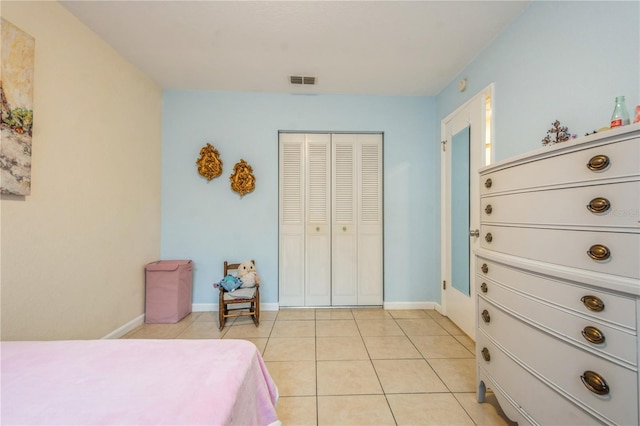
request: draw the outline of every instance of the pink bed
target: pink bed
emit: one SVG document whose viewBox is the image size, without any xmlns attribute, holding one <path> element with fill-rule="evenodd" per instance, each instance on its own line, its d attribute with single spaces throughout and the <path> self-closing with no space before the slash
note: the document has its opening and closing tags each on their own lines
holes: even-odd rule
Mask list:
<svg viewBox="0 0 640 426">
<path fill-rule="evenodd" d="M 275 408 L 278 396 L 276 386 L 272 380 L 256 347 L 250 342 L 238 340 L 121 340 L 58 341 L 42 342 L 1 342 L 1 425 L 62 425 L 279 425 Z"/>
</svg>

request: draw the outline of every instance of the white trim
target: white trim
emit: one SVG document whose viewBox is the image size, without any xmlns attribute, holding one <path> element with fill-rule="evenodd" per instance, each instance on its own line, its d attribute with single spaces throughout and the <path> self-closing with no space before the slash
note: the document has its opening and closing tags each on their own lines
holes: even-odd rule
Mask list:
<svg viewBox="0 0 640 426">
<path fill-rule="evenodd" d="M 136 328 L 144 323 L 145 315 L 146 314 L 142 314 L 117 329 L 102 337 L 102 339 L 117 339 L 125 335 Z"/>
<path fill-rule="evenodd" d="M 437 310 L 436 306 L 441 306 L 434 302 L 423 301 L 421 302 L 417 302 L 384 302 L 383 307 L 386 310 L 401 310 L 424 309 L 428 309 L 430 310 L 435 309 Z"/>
<path fill-rule="evenodd" d="M 218 303 L 193 303 L 192 306 L 192 312 L 211 312 L 218 311 Z M 279 311 L 279 303 L 261 303 L 259 308 L 263 311 Z"/>
<path fill-rule="evenodd" d="M 192 312 L 209 312 L 218 311 L 218 304 L 216 303 L 195 303 L 193 304 L 192 305 Z"/>
</svg>

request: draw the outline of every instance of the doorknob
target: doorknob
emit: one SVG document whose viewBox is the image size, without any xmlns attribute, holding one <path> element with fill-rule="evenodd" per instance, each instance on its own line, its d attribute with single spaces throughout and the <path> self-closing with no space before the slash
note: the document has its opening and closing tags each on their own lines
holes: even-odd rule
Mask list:
<svg viewBox="0 0 640 426">
<path fill-rule="evenodd" d="M 480 231 L 477 229 L 473 230 L 471 230 L 469 231 L 469 235 L 472 237 L 479 237 L 480 235 Z"/>
</svg>

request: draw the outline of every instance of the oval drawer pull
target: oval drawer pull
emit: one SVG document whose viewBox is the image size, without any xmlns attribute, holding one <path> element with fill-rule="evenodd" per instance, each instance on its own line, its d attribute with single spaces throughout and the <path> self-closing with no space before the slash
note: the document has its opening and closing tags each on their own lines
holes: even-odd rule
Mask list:
<svg viewBox="0 0 640 426">
<path fill-rule="evenodd" d="M 489 270 L 488 265 L 485 263 L 483 263 L 483 265 L 481 267 L 482 272 L 485 274 L 487 274 Z"/>
<path fill-rule="evenodd" d="M 601 171 L 607 168 L 610 164 L 610 160 L 608 156 L 604 155 L 596 155 L 590 159 L 587 165 L 588 169 L 592 171 Z"/>
<path fill-rule="evenodd" d="M 586 308 L 591 311 L 600 312 L 604 310 L 605 306 L 604 302 L 599 298 L 592 295 L 582 296 L 581 300 Z"/>
<path fill-rule="evenodd" d="M 492 235 L 491 233 L 487 233 L 485 236 L 485 239 L 487 243 L 493 242 L 492 241 Z"/>
<path fill-rule="evenodd" d="M 486 283 L 484 282 L 483 282 L 480 287 L 482 292 L 485 293 L 489 292 L 488 291 L 488 287 Z"/>
<path fill-rule="evenodd" d="M 490 178 L 486 179 L 486 180 L 484 184 L 486 188 L 491 188 L 492 186 L 492 180 L 493 179 Z"/>
<path fill-rule="evenodd" d="M 605 337 L 603 333 L 597 328 L 592 326 L 585 326 L 581 333 L 586 340 L 591 343 L 596 344 L 601 344 L 605 342 Z"/>
<path fill-rule="evenodd" d="M 587 253 L 591 259 L 598 261 L 603 261 L 609 259 L 611 254 L 610 250 L 606 246 L 599 244 L 591 246 Z"/>
<path fill-rule="evenodd" d="M 594 214 L 603 213 L 609 210 L 611 206 L 610 201 L 602 197 L 598 197 L 591 200 L 589 204 L 587 205 L 587 209 Z"/>
<path fill-rule="evenodd" d="M 489 215 L 492 213 L 492 206 L 493 205 L 489 204 L 485 207 L 485 210 L 484 208 L 486 214 Z"/>
<path fill-rule="evenodd" d="M 486 347 L 484 347 L 481 352 L 483 358 L 486 362 L 490 362 L 490 358 L 491 359 L 489 348 L 488 350 Z"/>
<path fill-rule="evenodd" d="M 597 373 L 589 370 L 585 371 L 581 377 L 581 379 L 585 387 L 590 391 L 598 395 L 606 395 L 610 393 L 610 389 L 607 383 L 604 378 Z"/>
<path fill-rule="evenodd" d="M 486 323 L 490 323 L 490 319 L 491 320 L 489 312 L 485 309 L 486 310 L 483 310 L 481 315 L 484 322 Z"/>
</svg>

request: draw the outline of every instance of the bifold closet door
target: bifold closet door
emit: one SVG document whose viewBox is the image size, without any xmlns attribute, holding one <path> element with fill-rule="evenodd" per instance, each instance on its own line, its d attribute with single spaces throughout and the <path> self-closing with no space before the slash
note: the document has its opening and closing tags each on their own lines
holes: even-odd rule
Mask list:
<svg viewBox="0 0 640 426">
<path fill-rule="evenodd" d="M 279 275 L 279 302 L 281 306 L 329 306 L 331 302 L 331 246 L 330 213 L 330 150 L 331 136 L 327 134 L 296 134 L 282 133 L 279 138 L 280 148 L 280 202 Z"/>
<path fill-rule="evenodd" d="M 317 306 L 382 305 L 382 134 L 305 134 L 281 133 L 279 138 L 280 176 L 279 299 L 280 306 Z"/>
<path fill-rule="evenodd" d="M 380 305 L 383 303 L 382 230 L 382 134 L 333 134 L 332 139 L 332 166 L 333 172 L 332 189 L 332 306 Z"/>
</svg>

